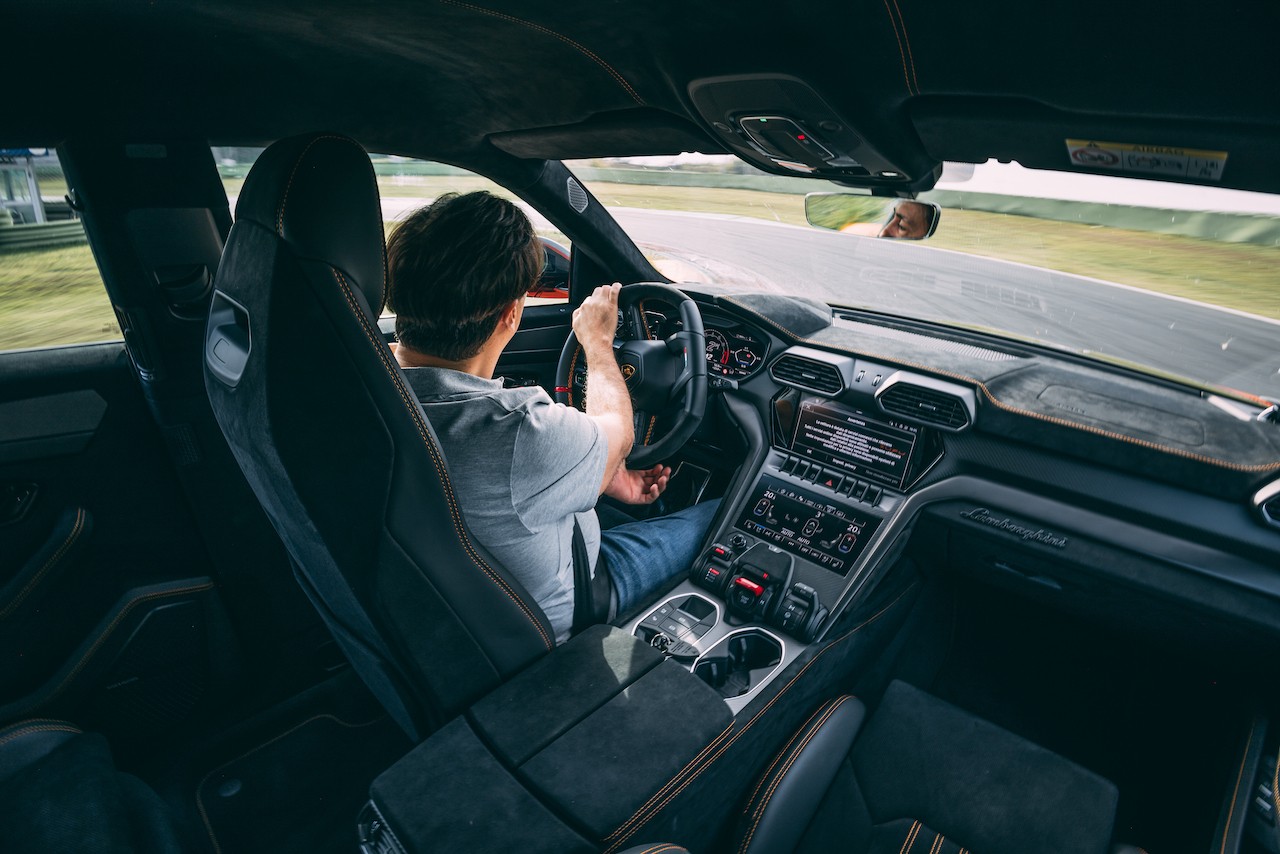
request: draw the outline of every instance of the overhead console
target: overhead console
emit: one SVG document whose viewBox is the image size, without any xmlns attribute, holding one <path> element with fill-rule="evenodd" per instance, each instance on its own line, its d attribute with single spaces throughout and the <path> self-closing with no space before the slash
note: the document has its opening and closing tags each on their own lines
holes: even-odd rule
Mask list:
<svg viewBox="0 0 1280 854">
<path fill-rule="evenodd" d="M 913 136 L 899 138 L 899 130 L 881 123 L 874 128 L 859 128 L 838 113 L 804 81 L 786 75 L 754 74 L 710 78 L 693 81 L 688 88 L 694 105 L 720 141 L 745 160 L 768 172 L 824 178 L 863 187 L 882 188 L 890 194 L 930 190 L 940 174 L 940 165 L 927 156 Z M 892 159 L 872 139 L 885 138 L 888 146 L 898 154 Z"/>
</svg>

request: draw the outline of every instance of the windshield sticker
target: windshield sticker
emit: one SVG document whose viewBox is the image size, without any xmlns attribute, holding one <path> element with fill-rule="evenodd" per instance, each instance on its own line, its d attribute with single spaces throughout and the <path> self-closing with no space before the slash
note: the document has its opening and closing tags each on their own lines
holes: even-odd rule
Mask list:
<svg viewBox="0 0 1280 854">
<path fill-rule="evenodd" d="M 1228 156 L 1227 152 L 1159 146 L 1067 139 L 1066 143 L 1070 160 L 1073 166 L 1129 172 L 1167 175 L 1198 180 L 1219 181 Z"/>
</svg>

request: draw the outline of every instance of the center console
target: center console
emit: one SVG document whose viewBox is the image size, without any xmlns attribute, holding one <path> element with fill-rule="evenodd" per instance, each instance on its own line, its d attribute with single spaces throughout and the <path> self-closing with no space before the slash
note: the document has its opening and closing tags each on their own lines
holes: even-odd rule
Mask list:
<svg viewBox="0 0 1280 854">
<path fill-rule="evenodd" d="M 890 520 L 905 501 L 905 496 L 942 455 L 941 439 L 932 430 L 791 389 L 773 399 L 773 441 L 757 474 L 726 514 L 714 543 L 691 568 L 688 581 L 629 627 L 635 636 L 687 667 L 719 692 L 735 713 L 746 705 L 756 690 L 824 632 L 835 612 L 861 584 Z"/>
</svg>

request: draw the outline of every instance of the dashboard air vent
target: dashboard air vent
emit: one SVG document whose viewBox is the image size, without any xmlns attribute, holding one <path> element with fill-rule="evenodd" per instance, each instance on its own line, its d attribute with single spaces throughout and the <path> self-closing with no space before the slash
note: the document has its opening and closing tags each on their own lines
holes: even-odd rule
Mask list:
<svg viewBox="0 0 1280 854">
<path fill-rule="evenodd" d="M 772 376 L 780 382 L 833 395 L 839 394 L 843 390 L 844 384 L 838 369 L 832 365 L 793 355 L 787 354 L 775 361 L 771 369 Z"/>
<path fill-rule="evenodd" d="M 957 431 L 969 424 L 968 411 L 962 400 L 946 392 L 900 382 L 885 390 L 879 398 L 880 407 L 886 412 L 913 420 Z"/>
</svg>

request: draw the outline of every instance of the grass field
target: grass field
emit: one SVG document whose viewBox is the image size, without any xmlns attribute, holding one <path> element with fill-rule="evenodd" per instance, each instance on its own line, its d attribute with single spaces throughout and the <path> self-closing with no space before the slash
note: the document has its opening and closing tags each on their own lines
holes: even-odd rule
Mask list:
<svg viewBox="0 0 1280 854">
<path fill-rule="evenodd" d="M 1280 249 L 1247 244 L 1227 244 L 1186 237 L 972 211 L 946 210 L 937 234 L 927 245 L 1040 266 L 1121 283 L 1280 319 Z M 0 350 L 118 338 L 120 334 L 87 245 L 78 247 L 0 254 Z M 747 190 L 620 184 L 593 184 L 590 189 L 606 206 L 689 211 L 737 215 L 804 226 L 803 196 Z M 486 189 L 511 198 L 511 194 L 482 178 L 463 176 L 382 176 L 379 182 L 383 197 L 433 197 L 445 192 Z M 229 195 L 240 192 L 241 179 L 225 180 Z"/>
</svg>

